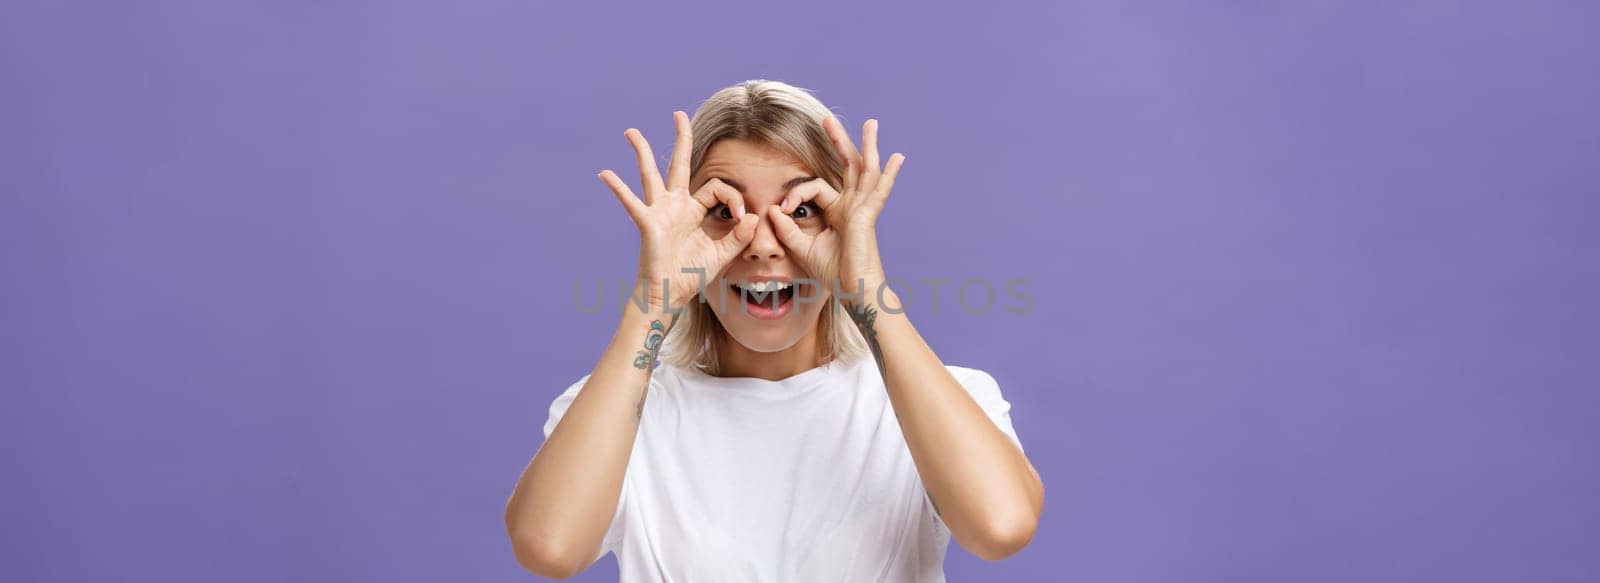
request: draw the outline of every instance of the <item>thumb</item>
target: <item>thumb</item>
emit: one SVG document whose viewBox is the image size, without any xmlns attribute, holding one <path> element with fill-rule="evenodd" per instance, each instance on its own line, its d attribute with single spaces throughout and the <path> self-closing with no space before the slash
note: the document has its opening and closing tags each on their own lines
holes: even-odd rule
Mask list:
<svg viewBox="0 0 1600 583">
<path fill-rule="evenodd" d="M 788 214 L 784 213 L 780 206 L 770 206 L 768 210 L 768 216 L 772 221 L 775 233 L 781 242 L 791 250 L 805 248 L 807 236 Z"/>
<path fill-rule="evenodd" d="M 731 259 L 744 249 L 753 239 L 759 223 L 759 216 L 750 212 L 745 212 L 732 230 L 717 242 L 721 247 L 721 255 L 724 260 Z"/>
</svg>

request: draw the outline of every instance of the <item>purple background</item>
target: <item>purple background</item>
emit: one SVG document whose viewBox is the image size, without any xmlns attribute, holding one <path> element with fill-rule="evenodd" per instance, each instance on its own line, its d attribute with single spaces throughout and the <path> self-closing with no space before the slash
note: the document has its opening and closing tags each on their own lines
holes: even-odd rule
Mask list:
<svg viewBox="0 0 1600 583">
<path fill-rule="evenodd" d="M 615 328 L 616 312 L 579 314 L 572 291 L 631 276 L 637 251 L 633 225 L 593 174 L 606 166 L 631 176 L 626 126 L 667 144 L 670 115 L 743 78 L 772 77 L 810 88 L 851 122 L 880 117 L 886 146 L 909 157 L 880 229 L 886 266 L 901 278 L 1031 278 L 1032 313 L 963 313 L 946 285 L 936 313 L 924 285 L 912 285 L 913 319 L 946 362 L 991 370 L 1014 405 L 1013 419 L 1047 485 L 1047 508 L 1033 545 L 1007 561 L 985 564 L 951 545 L 951 580 L 1210 581 L 1595 581 L 1600 572 L 1596 458 L 1600 177 L 1600 59 L 1592 4 L 1573 2 L 1074 2 L 1047 8 L 822 5 L 818 3 L 555 7 L 526 2 L 9 3 L 0 9 L 0 386 L 1 579 L 9 581 L 506 581 L 522 579 L 502 527 L 503 502 L 538 442 L 550 399 L 591 367 Z M 612 557 L 578 579 L 616 580 Z"/>
</svg>

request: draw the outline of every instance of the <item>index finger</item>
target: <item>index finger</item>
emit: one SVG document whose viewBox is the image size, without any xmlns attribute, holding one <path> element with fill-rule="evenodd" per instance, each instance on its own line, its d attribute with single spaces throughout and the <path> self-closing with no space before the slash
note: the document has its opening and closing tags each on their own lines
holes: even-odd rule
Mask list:
<svg viewBox="0 0 1600 583">
<path fill-rule="evenodd" d="M 799 185 L 789 191 L 781 201 L 781 210 L 785 213 L 790 213 L 801 204 L 808 201 L 815 201 L 822 211 L 828 212 L 841 197 L 840 193 L 832 188 L 823 178 L 818 178 Z"/>
<path fill-rule="evenodd" d="M 744 203 L 742 194 L 736 189 L 719 179 L 714 178 L 708 181 L 692 194 L 693 199 L 707 209 L 714 208 L 719 201 L 728 206 L 734 219 L 739 219 L 744 213 Z"/>
</svg>

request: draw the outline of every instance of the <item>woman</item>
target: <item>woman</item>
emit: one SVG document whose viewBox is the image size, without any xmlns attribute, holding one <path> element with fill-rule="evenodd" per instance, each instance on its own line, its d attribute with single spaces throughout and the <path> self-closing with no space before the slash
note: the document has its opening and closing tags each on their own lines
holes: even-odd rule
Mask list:
<svg viewBox="0 0 1600 583">
<path fill-rule="evenodd" d="M 507 527 L 520 565 L 540 575 L 564 579 L 614 550 L 624 581 L 943 581 L 942 561 L 951 537 L 978 557 L 996 561 L 1019 551 L 1032 537 L 1042 505 L 1042 483 L 1021 449 L 996 381 L 981 370 L 943 365 L 908 320 L 879 260 L 874 224 L 905 158 L 896 153 L 880 168 L 876 120 L 865 122 L 859 151 L 839 121 L 807 91 L 779 82 L 755 80 L 718 91 L 690 118 L 675 111 L 677 135 L 666 177 L 660 175 L 650 146 L 636 129 L 624 133 L 638 155 L 643 199 L 609 170 L 599 173 L 641 232 L 638 280 L 615 335 L 595 367 L 554 401 L 544 430 L 547 438 L 523 474 L 506 508 Z"/>
</svg>

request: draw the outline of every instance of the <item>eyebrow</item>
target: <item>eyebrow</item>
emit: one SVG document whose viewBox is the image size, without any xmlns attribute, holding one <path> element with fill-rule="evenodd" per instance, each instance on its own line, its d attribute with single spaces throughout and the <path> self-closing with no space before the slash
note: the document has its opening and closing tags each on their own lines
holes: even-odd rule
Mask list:
<svg viewBox="0 0 1600 583">
<path fill-rule="evenodd" d="M 785 193 L 797 186 L 816 179 L 818 177 L 812 176 L 802 176 L 791 179 L 784 184 L 782 189 Z M 709 179 L 718 179 L 737 190 L 742 194 L 745 192 L 745 188 L 737 182 L 728 178 L 717 176 L 713 176 Z"/>
</svg>

